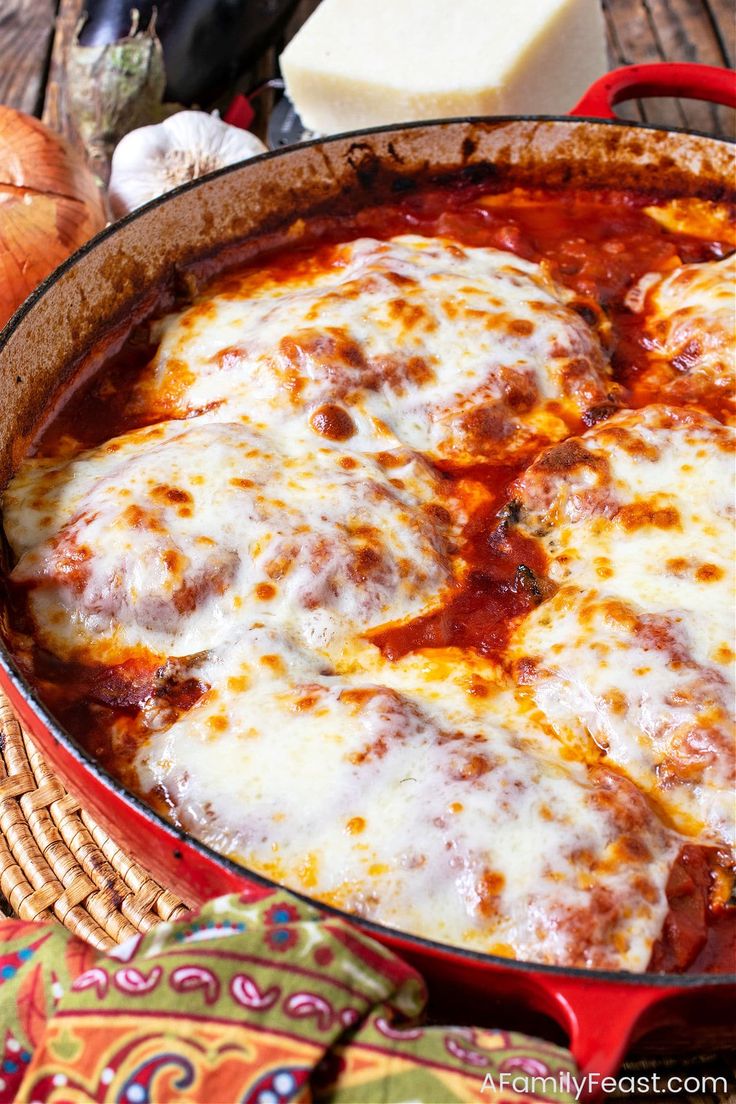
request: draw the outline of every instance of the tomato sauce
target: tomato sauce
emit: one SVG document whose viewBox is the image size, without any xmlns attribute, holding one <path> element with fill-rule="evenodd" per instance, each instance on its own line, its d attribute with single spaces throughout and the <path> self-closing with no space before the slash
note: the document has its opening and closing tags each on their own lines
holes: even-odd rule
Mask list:
<svg viewBox="0 0 736 1104">
<path fill-rule="evenodd" d="M 652 400 L 650 395 L 636 393 L 636 377 L 644 349 L 640 316 L 633 315 L 623 303 L 626 290 L 648 271 L 667 271 L 675 265 L 718 259 L 730 251 L 728 244 L 665 231 L 644 210 L 656 201 L 656 194 L 590 190 L 522 191 L 493 195 L 486 185 L 461 185 L 451 188 L 426 188 L 377 207 L 368 207 L 355 214 L 313 219 L 295 248 L 270 248 L 267 240 L 253 267 L 267 263 L 288 276 L 297 271 L 313 248 L 365 236 L 387 239 L 399 234 L 447 235 L 466 245 L 504 249 L 530 261 L 547 263 L 552 277 L 578 294 L 577 308 L 590 324 L 599 323 L 605 345 L 614 350 L 614 377 L 628 386 L 640 405 Z M 108 360 L 104 371 L 77 389 L 42 432 L 35 444 L 37 455 L 57 455 L 66 437 L 74 440 L 89 448 L 115 435 L 156 420 L 156 411 L 137 410 L 126 403 L 135 377 L 144 371 L 155 349 L 149 338 L 148 321 L 134 331 L 123 349 Z M 714 395 L 714 416 L 722 416 L 722 397 Z M 226 287 L 227 276 L 216 281 Z"/>
<path fill-rule="evenodd" d="M 348 215 L 313 219 L 295 248 L 265 248 L 254 264 L 268 263 L 286 276 L 304 265 L 311 249 L 364 235 L 385 239 L 401 233 L 449 236 L 466 245 L 502 248 L 530 261 L 546 263 L 552 278 L 575 292 L 574 308 L 595 328 L 612 357 L 614 381 L 620 386 L 622 406 L 643 405 L 660 397 L 641 381 L 647 350 L 641 319 L 625 305 L 625 294 L 643 274 L 722 257 L 731 250 L 727 244 L 667 231 L 644 211 L 657 200 L 654 194 L 594 190 L 518 191 L 496 195 L 484 184 L 410 190 L 390 202 Z M 453 646 L 472 649 L 502 662 L 508 638 L 518 620 L 551 593 L 540 546 L 516 532 L 506 490 L 528 461 L 515 469 L 482 465 L 460 471 L 442 465 L 449 497 L 460 495 L 468 480 L 481 484 L 485 494 L 465 526 L 459 551 L 465 570 L 442 608 L 406 624 L 373 631 L 370 638 L 390 661 L 416 650 Z M 65 664 L 37 651 L 24 665 L 63 724 L 120 777 L 135 752 L 135 717 L 145 699 L 159 693 L 173 709 L 189 709 L 206 689 L 194 680 L 179 682 L 175 691 L 158 683 L 156 656 L 111 669 Z M 735 965 L 736 911 L 723 892 L 726 864 L 714 849 L 687 845 L 673 867 L 667 890 L 670 908 L 649 969 L 674 972 L 734 970 Z M 137 328 L 121 351 L 110 357 L 103 370 L 75 388 L 34 444 L 37 456 L 56 456 L 96 445 L 123 432 L 159 420 L 155 410 L 137 408 L 129 401 L 134 382 L 145 372 L 155 351 L 148 321 Z M 714 392 L 698 402 L 719 419 L 727 412 L 721 395 Z M 22 621 L 23 596 L 15 591 L 16 623 Z M 220 288 L 226 286 L 228 275 L 217 277 Z M 114 724 L 116 735 L 114 744 L 108 736 Z M 571 425 L 571 434 L 586 429 Z"/>
<path fill-rule="evenodd" d="M 660 938 L 654 946 L 648 969 L 658 972 L 681 972 L 704 973 L 733 972 L 736 967 L 736 924 L 734 920 L 735 905 L 718 897 L 717 884 L 722 867 L 716 848 L 688 845 L 683 847 L 671 871 L 666 890 L 669 907 Z"/>
<path fill-rule="evenodd" d="M 489 494 L 488 501 L 474 511 L 464 531 L 460 554 L 467 568 L 463 580 L 440 609 L 398 626 L 381 629 L 370 634 L 370 638 L 388 660 L 396 660 L 407 653 L 421 649 L 455 647 L 472 649 L 487 657 L 501 660 L 512 629 L 517 620 L 541 602 L 550 587 L 545 577 L 546 559 L 538 543 L 522 535 L 513 525 L 513 508 L 506 505 L 507 489 L 518 469 L 481 466 L 445 475 L 450 482 L 465 482 L 469 477 L 482 484 Z"/>
</svg>

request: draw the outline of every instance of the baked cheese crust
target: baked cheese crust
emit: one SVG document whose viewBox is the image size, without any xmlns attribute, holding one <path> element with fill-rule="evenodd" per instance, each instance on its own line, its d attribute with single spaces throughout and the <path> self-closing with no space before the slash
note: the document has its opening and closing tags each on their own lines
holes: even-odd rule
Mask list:
<svg viewBox="0 0 736 1104">
<path fill-rule="evenodd" d="M 533 726 L 520 724 L 513 694 L 500 690 L 476 707 L 466 684 L 486 668 L 457 655 L 389 666 L 370 655 L 346 674 L 327 674 L 317 657 L 265 623 L 245 628 L 230 645 L 195 660 L 178 677 L 197 678 L 210 688 L 189 713 L 153 732 L 138 754 L 137 767 L 143 789 L 163 788 L 179 823 L 218 850 L 287 885 L 358 914 L 435 939 L 508 956 L 591 967 L 644 969 L 667 908 L 664 886 L 681 842 L 652 815 L 647 801 L 631 783 L 601 765 L 570 762 Z"/>
<path fill-rule="evenodd" d="M 648 274 L 628 293 L 627 302 L 631 309 L 644 315 L 645 353 L 646 367 L 639 377 L 642 384 L 663 399 L 697 403 L 705 398 L 720 399 L 732 415 L 736 413 L 736 253 L 721 260 L 681 266 L 666 274 Z"/>
<path fill-rule="evenodd" d="M 216 645 L 236 626 L 255 617 L 275 619 L 316 650 L 341 653 L 345 639 L 381 623 L 417 615 L 440 598 L 450 579 L 451 526 L 446 504 L 439 504 L 438 478 L 422 459 L 402 448 L 370 454 L 320 445 L 320 438 L 291 439 L 288 453 L 276 440 L 239 423 L 193 421 L 169 421 L 127 434 L 70 461 L 28 460 L 5 496 L 5 523 L 19 559 L 12 576 L 19 584 L 31 584 L 30 607 L 44 645 L 60 656 L 120 663 L 138 646 L 158 655 L 188 655 Z"/>
<path fill-rule="evenodd" d="M 202 415 L 220 420 L 246 416 L 254 426 L 303 426 L 304 417 L 327 403 L 349 413 L 342 427 L 325 424 L 321 432 L 360 437 L 366 448 L 381 449 L 383 436 L 390 432 L 428 457 L 472 464 L 481 458 L 502 464 L 530 454 L 533 448 L 569 435 L 568 421 L 610 400 L 609 366 L 595 333 L 568 304 L 575 297 L 550 279 L 543 267 L 496 249 L 466 247 L 448 239 L 404 235 L 387 241 L 367 239 L 326 247 L 294 262 L 286 273 L 278 264 L 227 279 L 188 311 L 161 322 L 161 342 L 150 377 L 140 382 L 139 404 L 168 416 Z"/>
<path fill-rule="evenodd" d="M 510 649 L 518 677 L 563 740 L 592 741 L 605 750 L 607 760 L 632 778 L 683 831 L 733 846 L 734 708 L 733 596 L 734 432 L 706 415 L 689 409 L 656 406 L 619 414 L 584 434 L 543 452 L 516 485 L 521 527 L 540 538 L 549 556 L 549 576 L 559 589 L 520 624 Z"/>
<path fill-rule="evenodd" d="M 110 745 L 114 770 L 192 835 L 283 884 L 387 925 L 482 951 L 555 964 L 645 970 L 668 911 L 667 882 L 684 842 L 732 843 L 734 653 L 732 647 L 733 433 L 701 411 L 659 405 L 615 412 L 628 399 L 577 296 L 550 277 L 548 264 L 442 237 L 405 235 L 303 249 L 222 278 L 186 308 L 151 324 L 155 352 L 125 393 L 125 424 L 141 425 L 84 450 L 70 438 L 52 455 L 27 457 L 4 493 L 4 524 L 15 559 L 9 583 L 25 600 L 26 619 L 12 646 L 42 692 L 67 680 Z M 700 375 L 720 386 L 733 350 L 723 336 L 723 261 L 645 277 L 630 300 L 653 336 L 652 369 L 676 400 L 697 396 Z M 468 594 L 480 609 L 513 594 L 515 612 L 494 647 L 447 646 Z M 391 655 L 377 633 L 435 617 L 447 622 L 434 641 Z M 684 384 L 677 351 L 705 316 L 698 358 Z"/>
</svg>

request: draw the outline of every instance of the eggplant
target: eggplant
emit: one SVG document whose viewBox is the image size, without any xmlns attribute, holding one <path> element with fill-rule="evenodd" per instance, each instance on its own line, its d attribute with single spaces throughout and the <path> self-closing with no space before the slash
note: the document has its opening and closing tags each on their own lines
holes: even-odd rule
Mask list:
<svg viewBox="0 0 736 1104">
<path fill-rule="evenodd" d="M 297 5 L 298 0 L 156 0 L 87 0 L 85 21 L 79 36 L 80 45 L 108 45 L 125 37 L 130 32 L 133 7 L 139 11 L 139 27 L 147 28 L 156 9 L 156 30 L 162 46 L 166 73 L 166 99 L 170 102 L 207 107 L 221 94 L 233 85 L 240 73 L 252 66 L 274 40 Z"/>
</svg>

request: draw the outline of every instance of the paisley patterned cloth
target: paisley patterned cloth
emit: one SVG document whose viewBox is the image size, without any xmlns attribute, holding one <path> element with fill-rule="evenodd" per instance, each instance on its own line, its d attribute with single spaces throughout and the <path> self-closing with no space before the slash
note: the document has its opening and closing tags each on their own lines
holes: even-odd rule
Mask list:
<svg viewBox="0 0 736 1104">
<path fill-rule="evenodd" d="M 426 997 L 422 980 L 410 966 L 356 929 L 281 891 L 256 902 L 237 894 L 216 899 L 183 921 L 164 923 L 103 956 L 58 925 L 0 921 L 0 1102 L 84 1102 L 228 1104 L 334 1104 L 407 1102 L 510 1101 L 528 1098 L 510 1089 L 497 1090 L 503 1071 L 545 1078 L 547 1086 L 577 1072 L 568 1051 L 521 1035 L 479 1029 L 418 1026 Z M 571 1094 L 546 1090 L 533 1098 L 566 1102 Z"/>
</svg>

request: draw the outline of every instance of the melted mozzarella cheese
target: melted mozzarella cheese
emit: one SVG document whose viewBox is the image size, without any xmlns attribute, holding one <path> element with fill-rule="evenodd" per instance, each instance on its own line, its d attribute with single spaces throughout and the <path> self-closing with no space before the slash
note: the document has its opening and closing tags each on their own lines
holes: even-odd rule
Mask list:
<svg viewBox="0 0 736 1104">
<path fill-rule="evenodd" d="M 540 536 L 551 560 L 549 573 L 560 589 L 523 621 L 510 651 L 539 708 L 565 739 L 583 743 L 591 737 L 606 753 L 607 761 L 623 769 L 684 830 L 717 842 L 733 840 L 734 712 L 734 659 L 732 633 L 734 480 L 732 431 L 699 412 L 654 407 L 618 415 L 591 431 L 543 453 L 517 484 L 524 529 Z"/>
<path fill-rule="evenodd" d="M 722 743 L 729 685 L 725 547 L 729 547 L 725 429 L 695 414 L 654 409 L 622 416 L 542 454 L 518 485 L 526 533 L 543 541 L 558 592 L 523 622 L 510 648 L 522 685 L 513 685 L 505 665 L 459 649 L 430 649 L 391 663 L 365 637 L 366 631 L 441 607 L 470 568 L 460 555 L 466 520 L 492 514 L 490 491 L 471 479 L 444 479 L 420 454 L 456 463 L 521 461 L 541 444 L 567 437 L 569 420 L 610 399 L 611 385 L 598 339 L 541 267 L 495 250 L 408 236 L 328 247 L 221 280 L 212 294 L 158 324 L 159 351 L 133 387 L 128 414 L 161 421 L 74 456 L 25 460 L 4 496 L 4 521 L 38 643 L 63 660 L 81 660 L 104 683 L 92 703 L 117 707 L 116 687 L 129 661 L 139 677 L 111 736 L 135 752 L 136 784 L 194 836 L 280 882 L 388 925 L 480 950 L 560 964 L 644 970 L 667 911 L 665 887 L 683 837 L 663 825 L 655 803 L 686 832 L 723 839 L 728 748 Z"/>
<path fill-rule="evenodd" d="M 276 417 L 299 425 L 323 403 L 338 403 L 350 412 L 354 431 L 372 436 L 379 449 L 387 426 L 412 449 L 462 462 L 484 457 L 499 462 L 527 453 L 534 443 L 557 440 L 567 434 L 565 415 L 577 415 L 607 400 L 611 386 L 601 348 L 592 330 L 567 303 L 573 296 L 553 283 L 540 266 L 495 249 L 463 247 L 449 240 L 404 236 L 385 242 L 366 238 L 325 250 L 286 273 L 277 267 L 250 273 L 164 323 L 152 377 L 143 382 L 138 401 L 179 416 L 196 410 L 213 419 L 247 416 L 253 424 L 271 424 Z"/>
<path fill-rule="evenodd" d="M 633 310 L 644 313 L 647 339 L 649 365 L 641 376 L 663 398 L 693 401 L 712 396 L 733 400 L 736 378 L 736 253 L 722 260 L 682 266 L 667 274 L 651 273 L 644 276 L 628 295 L 627 303 Z"/>
<path fill-rule="evenodd" d="M 376 670 L 326 677 L 314 657 L 268 628 L 251 627 L 230 644 L 187 670 L 212 688 L 178 723 L 151 734 L 137 756 L 141 785 L 163 794 L 179 823 L 209 844 L 293 888 L 385 924 L 481 950 L 550 962 L 603 967 L 645 968 L 667 908 L 664 887 L 680 841 L 661 826 L 632 785 L 604 770 L 562 761 L 534 735 L 525 739 L 514 702 L 497 701 L 493 710 L 472 710 L 461 688 L 463 656 L 451 657 L 452 676 L 441 690 L 433 670 L 427 680 L 420 660 L 388 669 L 375 656 Z"/>
<path fill-rule="evenodd" d="M 644 208 L 646 214 L 670 233 L 680 233 L 700 238 L 705 241 L 725 243 L 736 247 L 736 223 L 733 205 L 706 200 L 698 197 L 689 196 L 672 199 Z"/>
<path fill-rule="evenodd" d="M 7 537 L 20 558 L 12 578 L 31 587 L 30 604 L 42 641 L 63 657 L 87 655 L 110 662 L 136 644 L 163 655 L 187 655 L 217 644 L 237 624 L 256 615 L 288 624 L 315 648 L 341 650 L 346 634 L 417 613 L 439 597 L 449 578 L 448 514 L 435 503 L 437 481 L 423 461 L 403 449 L 367 457 L 310 442 L 291 442 L 291 452 L 284 452 L 270 439 L 238 423 L 169 423 L 123 436 L 70 462 L 27 460 L 5 499 Z"/>
</svg>

